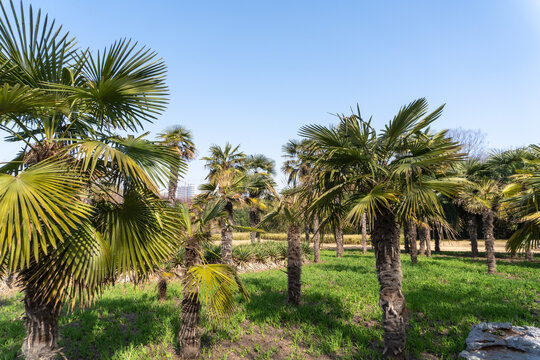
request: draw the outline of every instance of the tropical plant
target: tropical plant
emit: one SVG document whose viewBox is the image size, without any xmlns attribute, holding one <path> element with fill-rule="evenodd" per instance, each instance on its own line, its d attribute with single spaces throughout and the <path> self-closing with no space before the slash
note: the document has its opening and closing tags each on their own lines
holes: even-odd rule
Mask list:
<svg viewBox="0 0 540 360">
<path fill-rule="evenodd" d="M 227 216 L 219 220 L 221 231 L 221 256 L 223 261 L 229 265 L 233 265 L 232 252 L 232 236 L 234 225 L 233 212 L 234 204 L 239 203 L 243 201 L 243 193 L 244 169 L 245 155 L 239 151 L 239 145 L 233 148 L 228 142 L 223 149 L 217 145 L 210 146 L 210 155 L 201 159 L 206 161 L 206 166 L 209 170 L 208 178 L 208 183 L 201 185 L 200 189 L 202 192 L 201 196 L 206 199 L 221 199 L 225 201 L 225 211 Z"/>
<path fill-rule="evenodd" d="M 336 126 L 307 125 L 301 128 L 300 135 L 308 139 L 318 151 L 318 158 L 315 164 L 315 170 L 339 172 L 346 179 L 318 197 L 312 207 L 333 201 L 337 193 L 348 194 L 351 209 L 347 217 L 353 222 L 358 223 L 365 213 L 372 225 L 371 239 L 375 252 L 377 272 L 380 286 L 380 304 L 383 315 L 382 319 L 384 332 L 385 354 L 392 358 L 405 358 L 406 304 L 401 288 L 402 280 L 398 221 L 408 221 L 433 216 L 443 217 L 438 194 L 450 195 L 456 192 L 461 184 L 455 179 L 448 178 L 444 175 L 450 165 L 461 158 L 460 147 L 446 136 L 446 132 L 431 133 L 428 128 L 442 113 L 443 105 L 428 115 L 426 99 L 419 99 L 402 108 L 381 132 L 377 133 L 369 121 L 363 120 L 359 111 L 349 116 L 339 116 L 341 122 Z"/>
<path fill-rule="evenodd" d="M 275 174 L 275 165 L 274 161 L 261 154 L 257 154 L 248 156 L 245 163 L 246 174 L 245 179 L 245 183 L 247 195 L 246 200 L 249 206 L 249 226 L 254 228 L 260 223 L 260 211 L 268 208 L 264 203 L 264 198 L 271 198 L 271 192 L 268 188 L 276 186 L 271 176 Z M 251 243 L 261 243 L 260 232 L 251 232 L 250 237 Z"/>
<path fill-rule="evenodd" d="M 275 209 L 264 217 L 260 224 L 262 224 L 281 213 L 284 215 L 288 225 L 287 238 L 287 269 L 288 289 L 287 302 L 296 306 L 300 304 L 301 294 L 301 279 L 302 257 L 302 249 L 300 228 L 305 207 L 298 188 L 283 190 L 281 195 L 274 191 L 274 196 L 279 202 Z"/>
<path fill-rule="evenodd" d="M 207 203 L 202 207 L 196 207 L 190 211 L 185 204 L 178 204 L 181 215 L 181 223 L 185 230 L 186 241 L 185 246 L 184 264 L 187 269 L 183 279 L 183 293 L 181 319 L 181 327 L 179 335 L 180 348 L 183 358 L 197 358 L 200 354 L 200 335 L 198 331 L 200 320 L 200 313 L 202 302 L 208 307 L 208 312 L 211 317 L 226 316 L 231 314 L 234 308 L 234 292 L 239 292 L 246 299 L 250 298 L 234 267 L 224 264 L 208 264 L 202 257 L 202 245 L 209 242 L 210 236 L 208 228 L 210 222 L 223 216 L 225 201 L 219 199 Z"/>
<path fill-rule="evenodd" d="M 503 192 L 505 198 L 503 201 L 503 209 L 511 215 L 516 218 L 519 223 L 519 228 L 512 235 L 507 243 L 506 248 L 513 253 L 519 250 L 526 250 L 529 259 L 532 259 L 532 249 L 540 247 L 540 146 L 533 144 L 530 148 L 530 155 L 525 160 L 525 168 L 518 173 L 512 176 L 513 182 L 506 186 Z"/>
<path fill-rule="evenodd" d="M 187 162 L 194 159 L 196 150 L 193 140 L 191 131 L 190 131 L 183 126 L 178 125 L 167 128 L 157 136 L 164 145 L 172 149 L 180 159 Z M 170 175 L 168 187 L 168 199 L 171 204 L 174 204 L 177 194 L 178 179 L 179 179 L 181 172 L 180 167 L 176 166 L 170 169 Z"/>
<path fill-rule="evenodd" d="M 121 274 L 127 274 L 136 282 L 144 280 L 158 264 L 170 256 L 180 239 L 177 223 L 178 215 L 158 198 L 158 187 L 167 177 L 172 166 L 183 168 L 182 164 L 169 149 L 139 137 L 118 137 L 114 131 L 136 131 L 141 129 L 144 121 L 155 119 L 165 108 L 167 88 L 165 84 L 165 64 L 151 51 L 125 40 L 118 41 L 102 52 L 96 53 L 78 48 L 75 41 L 57 25 L 31 8 L 25 13 L 22 3 L 19 12 L 11 3 L 11 15 L 1 3 L 2 11 L 0 22 L 0 128 L 8 134 L 6 141 L 22 142 L 22 150 L 13 161 L 7 163 L 0 169 L 0 269 L 9 274 L 18 273 L 18 280 L 24 292 L 27 334 L 21 351 L 27 359 L 48 359 L 57 354 L 58 318 L 63 304 L 87 306 L 91 304 L 103 287 Z"/>
</svg>

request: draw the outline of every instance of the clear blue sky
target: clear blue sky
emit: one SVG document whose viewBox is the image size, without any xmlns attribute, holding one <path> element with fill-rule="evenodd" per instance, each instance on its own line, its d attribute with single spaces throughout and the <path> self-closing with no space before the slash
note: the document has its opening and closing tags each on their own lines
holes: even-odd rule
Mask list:
<svg viewBox="0 0 540 360">
<path fill-rule="evenodd" d="M 308 123 L 330 124 L 335 119 L 328 113 L 343 112 L 358 103 L 364 115 L 373 115 L 375 124 L 381 128 L 402 105 L 418 97 L 427 97 L 432 107 L 447 103 L 446 111 L 436 128 L 481 128 L 487 135 L 489 147 L 500 149 L 540 142 L 540 0 L 354 1 L 94 1 L 35 0 L 30 3 L 45 10 L 77 38 L 81 46 L 98 50 L 123 37 L 129 37 L 156 50 L 165 60 L 169 68 L 170 105 L 159 121 L 146 127 L 154 134 L 169 125 L 182 124 L 192 130 L 201 156 L 206 155 L 210 144 L 239 143 L 246 153 L 263 153 L 281 163 L 281 145 L 296 135 L 299 127 Z M 185 178 L 189 183 L 200 184 L 206 175 L 201 161 L 193 161 Z M 17 150 L 3 143 L 0 161 L 7 160 Z"/>
</svg>

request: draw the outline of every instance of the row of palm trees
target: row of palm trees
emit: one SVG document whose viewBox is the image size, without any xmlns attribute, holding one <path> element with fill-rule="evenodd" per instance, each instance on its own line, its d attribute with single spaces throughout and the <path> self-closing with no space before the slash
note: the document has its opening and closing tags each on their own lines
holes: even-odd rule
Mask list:
<svg viewBox="0 0 540 360">
<path fill-rule="evenodd" d="M 402 291 L 399 228 L 404 226 L 411 250 L 415 254 L 417 232 L 426 238 L 430 227 L 451 230 L 445 209 L 451 204 L 483 219 L 489 270 L 494 272 L 493 235 L 493 216 L 506 216 L 519 226 L 507 245 L 512 252 L 537 246 L 540 232 L 539 197 L 539 147 L 533 147 L 513 162 L 504 154 L 505 167 L 484 164 L 471 174 L 463 167 L 465 156 L 446 131 L 432 132 L 431 126 L 442 113 L 442 106 L 430 113 L 425 98 L 404 106 L 380 132 L 357 111 L 347 116 L 339 114 L 337 126 L 308 125 L 299 129 L 302 140 L 286 143 L 284 171 L 289 175 L 289 187 L 278 194 L 272 179 L 274 163 L 262 155 L 246 156 L 236 145 L 212 146 L 208 157 L 204 157 L 209 174 L 200 194 L 190 208 L 175 201 L 176 185 L 196 151 L 190 132 L 181 126 L 167 129 L 154 141 L 141 136 L 119 134 L 143 131 L 143 125 L 164 112 L 168 91 L 165 81 L 165 65 L 154 52 L 124 39 L 97 53 L 78 47 L 74 39 L 38 12 L 11 4 L 11 13 L 0 3 L 3 11 L 0 20 L 0 128 L 8 134 L 6 140 L 22 144 L 19 154 L 0 168 L 0 277 L 15 273 L 24 295 L 26 336 L 21 350 L 26 359 L 48 359 L 58 354 L 58 319 L 65 304 L 69 308 L 89 306 L 108 284 L 125 275 L 137 284 L 147 279 L 182 247 L 187 251 L 179 340 L 184 357 L 196 357 L 200 350 L 197 328 L 203 299 L 212 315 L 232 313 L 235 292 L 248 296 L 232 264 L 232 231 L 241 228 L 234 224 L 233 209 L 242 203 L 250 207 L 250 228 L 253 243 L 259 241 L 262 225 L 278 216 L 288 225 L 288 302 L 297 306 L 301 300 L 301 228 L 313 233 L 315 261 L 319 261 L 319 237 L 334 232 L 338 257 L 343 253 L 343 229 L 350 225 L 362 227 L 364 253 L 368 226 L 376 258 L 386 355 L 397 359 L 405 356 L 406 303 Z M 222 264 L 206 264 L 200 250 L 209 237 L 210 225 L 218 221 L 222 239 Z M 167 185 L 170 193 L 166 202 L 160 198 L 158 188 Z M 260 212 L 269 207 L 263 219 Z"/>
</svg>

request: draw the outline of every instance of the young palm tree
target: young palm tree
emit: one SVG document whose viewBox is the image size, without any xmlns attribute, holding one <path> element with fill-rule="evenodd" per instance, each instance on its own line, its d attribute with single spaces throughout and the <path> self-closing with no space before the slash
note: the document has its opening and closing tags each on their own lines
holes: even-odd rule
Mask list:
<svg viewBox="0 0 540 360">
<path fill-rule="evenodd" d="M 164 145 L 174 150 L 174 151 L 180 159 L 187 162 L 194 159 L 196 150 L 193 140 L 191 131 L 180 125 L 176 125 L 167 128 L 162 132 L 158 134 L 158 137 Z M 181 168 L 178 166 L 171 168 L 170 171 L 171 172 L 168 186 L 168 199 L 171 204 L 174 204 L 177 192 L 178 180 L 181 174 Z"/>
<path fill-rule="evenodd" d="M 467 212 L 473 214 L 477 214 L 481 216 L 485 241 L 485 245 L 488 273 L 496 273 L 496 261 L 494 247 L 495 240 L 493 231 L 494 227 L 494 219 L 501 193 L 501 186 L 499 182 L 492 180 L 480 180 L 476 182 L 468 182 L 456 199 L 460 205 L 464 207 Z"/>
<path fill-rule="evenodd" d="M 27 335 L 21 348 L 26 359 L 49 359 L 57 354 L 58 318 L 63 304 L 84 306 L 90 304 L 103 287 L 121 273 L 129 274 L 134 281 L 144 280 L 151 270 L 170 255 L 180 238 L 176 225 L 178 216 L 159 200 L 157 186 L 167 178 L 171 166 L 182 166 L 170 149 L 140 138 L 115 136 L 113 131 L 136 131 L 142 128 L 143 121 L 153 119 L 163 111 L 166 102 L 165 65 L 153 52 L 123 40 L 98 53 L 78 49 L 74 40 L 37 12 L 17 12 L 12 5 L 12 15 L 0 4 L 3 16 L 0 20 L 0 73 L 2 81 L 0 128 L 8 133 L 7 141 L 21 141 L 22 149 L 18 156 L 0 169 L 0 269 L 9 273 L 18 272 L 20 284 L 24 292 Z"/>
<path fill-rule="evenodd" d="M 274 192 L 274 196 L 279 202 L 275 209 L 264 217 L 261 224 L 266 222 L 280 214 L 283 214 L 288 226 L 287 235 L 288 246 L 287 255 L 287 267 L 288 291 L 287 302 L 296 306 L 300 304 L 301 296 L 301 280 L 302 258 L 302 251 L 300 227 L 302 222 L 302 218 L 305 210 L 304 207 L 305 202 L 301 198 L 301 193 L 298 188 L 288 189 L 283 191 L 281 196 Z"/>
<path fill-rule="evenodd" d="M 276 173 L 274 169 L 275 165 L 274 161 L 261 154 L 257 154 L 248 156 L 245 163 L 246 175 L 245 179 L 246 191 L 248 195 L 246 200 L 250 206 L 249 213 L 250 227 L 254 228 L 260 223 L 260 211 L 265 209 L 266 207 L 263 202 L 263 198 L 272 195 L 268 188 L 275 186 L 272 176 Z M 251 243 L 260 243 L 260 232 L 251 232 L 250 237 Z"/>
<path fill-rule="evenodd" d="M 540 146 L 536 145 L 532 145 L 530 149 L 530 154 L 526 159 L 526 169 L 524 169 L 512 177 L 513 182 L 505 187 L 504 192 L 503 209 L 512 216 L 518 219 L 520 227 L 514 232 L 507 243 L 506 248 L 513 253 L 519 250 L 524 250 L 529 252 L 529 259 L 532 260 L 532 254 L 531 249 L 540 247 Z"/>
<path fill-rule="evenodd" d="M 206 167 L 210 170 L 207 179 L 210 181 L 206 184 L 201 185 L 200 189 L 207 198 L 221 199 L 225 201 L 225 206 L 226 218 L 220 220 L 222 253 L 221 256 L 226 265 L 233 265 L 232 252 L 233 230 L 234 226 L 233 211 L 234 204 L 243 201 L 243 189 L 245 155 L 239 151 L 239 145 L 233 148 L 228 142 L 224 148 L 213 144 L 210 148 L 210 156 L 201 158 L 206 161 Z"/>
<path fill-rule="evenodd" d="M 184 286 L 182 303 L 181 326 L 179 335 L 180 349 L 182 357 L 187 359 L 196 358 L 200 355 L 200 336 L 198 330 L 202 301 L 208 306 L 210 316 L 219 316 L 228 315 L 232 312 L 234 303 L 234 294 L 237 290 L 248 300 L 249 296 L 233 267 L 219 264 L 203 264 L 201 244 L 209 241 L 210 235 L 208 228 L 210 222 L 222 216 L 225 204 L 223 199 L 204 204 L 202 208 L 196 207 L 191 211 L 183 204 L 179 205 L 182 216 L 182 224 L 185 229 L 185 235 L 187 239 L 185 243 L 185 262 L 186 272 L 183 279 Z"/>
<path fill-rule="evenodd" d="M 385 347 L 384 352 L 388 357 L 405 358 L 406 305 L 401 288 L 402 283 L 398 221 L 427 216 L 443 216 L 437 193 L 443 193 L 449 195 L 457 191 L 459 184 L 457 180 L 445 178 L 444 174 L 452 163 L 461 158 L 458 145 L 447 138 L 445 131 L 433 135 L 425 129 L 442 114 L 442 107 L 427 115 L 427 102 L 422 98 L 402 108 L 390 123 L 378 134 L 369 122 L 362 119 L 359 112 L 348 117 L 340 116 L 340 123 L 335 127 L 312 125 L 302 127 L 299 134 L 310 140 L 317 148 L 319 156 L 315 165 L 316 169 L 333 170 L 345 176 L 345 181 L 331 189 L 317 199 L 316 204 L 332 201 L 336 193 L 350 192 L 351 210 L 348 216 L 354 223 L 360 221 L 365 211 L 372 225 L 372 241 L 375 252 L 377 272 L 380 286 L 380 303 L 382 311 Z"/>
</svg>

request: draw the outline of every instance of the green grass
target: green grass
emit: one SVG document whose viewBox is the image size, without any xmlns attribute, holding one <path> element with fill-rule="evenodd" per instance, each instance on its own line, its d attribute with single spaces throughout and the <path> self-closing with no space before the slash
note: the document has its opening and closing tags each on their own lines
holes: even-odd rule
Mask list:
<svg viewBox="0 0 540 360">
<path fill-rule="evenodd" d="M 204 321 L 203 341 L 205 358 L 222 359 L 341 358 L 372 359 L 379 358 L 382 346 L 381 314 L 378 307 L 378 287 L 372 252 L 364 256 L 348 250 L 342 259 L 335 258 L 333 252 L 323 251 L 323 263 L 304 266 L 302 307 L 292 308 L 286 305 L 286 276 L 283 271 L 273 270 L 241 275 L 251 295 L 251 301 L 241 303 L 236 314 L 231 320 L 214 323 Z M 498 262 L 498 274 L 488 276 L 484 260 L 449 256 L 435 256 L 431 259 L 421 258 L 419 265 L 412 267 L 407 255 L 403 255 L 404 292 L 410 312 L 410 322 L 406 349 L 413 358 L 419 358 L 421 353 L 431 353 L 442 359 L 455 359 L 464 346 L 464 342 L 472 324 L 484 321 L 509 321 L 515 324 L 539 326 L 538 313 L 540 309 L 540 263 L 518 262 L 514 263 Z M 68 359 L 172 359 L 177 358 L 176 347 L 179 319 L 181 288 L 177 282 L 169 285 L 168 300 L 161 304 L 156 298 L 155 285 L 150 284 L 136 290 L 130 285 L 120 285 L 107 289 L 99 302 L 89 310 L 62 316 L 60 323 L 61 344 Z M 14 359 L 24 336 L 21 295 L 0 300 L 0 359 Z"/>
</svg>

